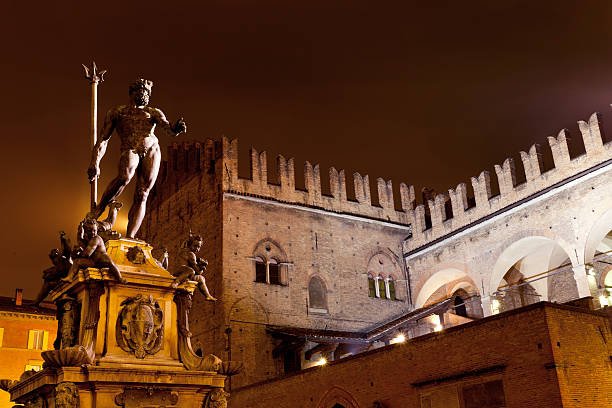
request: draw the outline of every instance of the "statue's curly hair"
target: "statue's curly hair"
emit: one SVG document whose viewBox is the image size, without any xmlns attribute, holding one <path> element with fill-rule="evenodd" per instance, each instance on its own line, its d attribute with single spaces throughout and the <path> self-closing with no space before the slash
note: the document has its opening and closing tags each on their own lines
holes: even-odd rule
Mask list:
<svg viewBox="0 0 612 408">
<path fill-rule="evenodd" d="M 204 242 L 202 241 L 204 241 L 202 236 L 198 234 L 194 234 L 190 229 L 188 238 L 181 242 L 180 248 L 182 249 L 189 248 L 193 242 L 198 241 Z"/>
<path fill-rule="evenodd" d="M 139 89 L 146 89 L 150 96 L 152 90 L 153 82 L 149 80 L 141 79 L 139 79 L 129 85 L 129 92 L 130 94 L 135 91 Z"/>
</svg>

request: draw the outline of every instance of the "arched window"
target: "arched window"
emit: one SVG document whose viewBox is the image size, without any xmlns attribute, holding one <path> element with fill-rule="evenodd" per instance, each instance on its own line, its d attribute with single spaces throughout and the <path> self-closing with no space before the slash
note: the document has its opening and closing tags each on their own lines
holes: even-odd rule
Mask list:
<svg viewBox="0 0 612 408">
<path fill-rule="evenodd" d="M 284 286 L 288 285 L 288 266 L 292 264 L 288 260 L 285 252 L 276 241 L 268 238 L 258 241 L 253 250 L 253 256 L 251 260 L 255 261 L 255 273 L 256 277 L 255 282 L 271 284 Z"/>
<path fill-rule="evenodd" d="M 278 262 L 274 259 L 270 259 L 268 263 L 269 283 L 272 284 L 280 285 L 281 283 L 280 271 Z"/>
<path fill-rule="evenodd" d="M 371 275 L 373 274 L 368 274 L 368 281 L 369 293 L 369 297 L 373 297 L 372 298 L 376 297 L 376 283 L 374 277 Z"/>
<path fill-rule="evenodd" d="M 314 309 L 322 311 L 327 312 L 327 308 L 326 289 L 323 280 L 315 276 L 310 279 L 308 287 L 309 297 L 309 305 L 310 309 Z"/>
<path fill-rule="evenodd" d="M 396 300 L 395 285 L 395 283 L 392 276 L 387 279 L 386 291 L 387 299 Z"/>
<path fill-rule="evenodd" d="M 401 296 L 401 287 L 397 287 L 395 280 L 397 276 L 401 276 L 401 270 L 399 265 L 396 261 L 392 252 L 384 249 L 381 249 L 372 255 L 367 264 L 368 282 L 368 296 L 372 298 L 376 298 L 393 300 L 397 300 L 398 296 Z"/>
<path fill-rule="evenodd" d="M 256 257 L 255 260 L 256 263 L 255 272 L 256 275 L 255 280 L 257 282 L 267 283 L 267 272 L 266 267 L 267 269 L 266 261 L 261 257 Z"/>
</svg>

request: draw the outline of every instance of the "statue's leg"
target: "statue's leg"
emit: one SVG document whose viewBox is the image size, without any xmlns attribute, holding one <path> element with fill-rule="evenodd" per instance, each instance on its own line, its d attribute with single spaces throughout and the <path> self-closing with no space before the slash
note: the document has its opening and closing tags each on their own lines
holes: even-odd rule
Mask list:
<svg viewBox="0 0 612 408">
<path fill-rule="evenodd" d="M 183 266 L 179 267 L 177 271 L 173 274 L 175 277 L 175 279 L 171 286 L 171 287 L 175 288 L 189 279 L 191 275 L 194 275 L 194 270 L 191 268 L 187 266 L 183 265 Z"/>
<path fill-rule="evenodd" d="M 113 180 L 111 182 L 103 194 L 97 206 L 94 214 L 96 218 L 100 217 L 108 205 L 118 196 L 119 196 L 134 176 L 139 163 L 139 156 L 130 150 L 121 153 L 118 169 L 118 176 Z"/>
<path fill-rule="evenodd" d="M 102 222 L 104 227 L 103 230 L 106 231 L 111 230 L 114 225 L 116 221 L 119 209 L 122 207 L 122 203 L 117 201 L 112 200 L 108 205 L 109 209 L 108 215 L 106 219 Z"/>
<path fill-rule="evenodd" d="M 104 267 L 108 267 L 109 271 L 113 274 L 118 281 L 122 283 L 127 283 L 127 279 L 123 278 L 121 273 L 118 269 L 117 267 L 107 254 L 100 257 L 101 262 L 95 266 Z"/>
<path fill-rule="evenodd" d="M 140 227 L 146 211 L 146 202 L 150 191 L 155 183 L 159 170 L 161 158 L 161 152 L 158 144 L 151 148 L 141 160 L 141 164 L 137 176 L 137 184 L 132 206 L 128 215 L 127 238 L 134 238 Z"/>
<path fill-rule="evenodd" d="M 209 291 L 206 284 L 205 279 L 202 275 L 196 275 L 194 279 L 198 282 L 198 288 L 203 295 L 205 296 L 205 300 L 212 301 L 216 301 L 217 299 L 212 296 Z"/>
</svg>

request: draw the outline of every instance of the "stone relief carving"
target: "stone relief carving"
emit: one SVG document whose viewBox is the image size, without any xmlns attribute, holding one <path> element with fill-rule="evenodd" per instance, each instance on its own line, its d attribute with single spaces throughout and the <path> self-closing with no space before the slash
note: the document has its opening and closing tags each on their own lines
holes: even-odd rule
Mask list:
<svg viewBox="0 0 612 408">
<path fill-rule="evenodd" d="M 158 303 L 151 295 L 147 296 L 140 295 L 126 298 L 120 305 L 123 306 L 117 319 L 116 328 L 116 340 L 118 345 L 126 352 L 133 352 L 137 358 L 144 359 L 147 354 L 153 355 L 160 350 L 163 342 L 164 320 L 163 312 Z"/>
<path fill-rule="evenodd" d="M 70 382 L 63 382 L 58 384 L 55 388 L 55 408 L 80 408 L 80 399 L 79 392 L 77 387 L 74 383 Z"/>
<path fill-rule="evenodd" d="M 45 399 L 40 395 L 36 395 L 25 403 L 25 407 L 28 408 L 47 408 L 47 403 Z"/>
<path fill-rule="evenodd" d="M 79 326 L 80 310 L 80 306 L 77 300 L 73 298 L 64 295 L 56 301 L 57 311 L 56 317 L 58 321 L 58 330 L 57 337 L 54 343 L 54 349 L 61 349 L 76 346 Z"/>
<path fill-rule="evenodd" d="M 96 336 L 97 325 L 100 317 L 99 306 L 100 297 L 105 291 L 103 284 L 90 281 L 88 289 L 88 301 L 82 329 L 81 343 L 78 345 L 78 336 L 80 313 L 80 306 L 75 299 L 68 297 L 62 297 L 57 301 L 58 317 L 58 336 L 54 344 L 55 350 L 46 351 L 41 353 L 47 367 L 79 366 L 85 364 L 91 364 L 95 357 L 94 347 Z"/>
<path fill-rule="evenodd" d="M 177 407 L 179 400 L 179 394 L 169 389 L 165 389 L 150 387 L 146 388 L 126 388 L 122 393 L 115 395 L 115 405 L 123 407 L 130 408 L 143 407 L 141 406 L 163 408 Z"/>
<path fill-rule="evenodd" d="M 145 253 L 144 252 L 142 248 L 138 246 L 132 246 L 134 247 L 130 247 L 126 254 L 127 259 L 132 263 L 135 264 L 144 264 L 146 259 Z"/>
<path fill-rule="evenodd" d="M 228 404 L 227 400 L 230 395 L 231 394 L 226 392 L 221 388 L 215 388 L 208 395 L 203 408 L 227 408 Z"/>
</svg>

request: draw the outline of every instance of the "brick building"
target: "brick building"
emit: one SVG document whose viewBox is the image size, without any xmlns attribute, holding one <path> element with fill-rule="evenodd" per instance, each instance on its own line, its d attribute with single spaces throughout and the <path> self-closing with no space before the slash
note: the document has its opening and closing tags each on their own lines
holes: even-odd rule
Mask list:
<svg viewBox="0 0 612 408">
<path fill-rule="evenodd" d="M 334 168 L 329 169 L 329 194 L 323 193 L 320 166 L 304 163 L 304 189 L 297 187 L 294 160 L 278 156 L 275 171 L 269 173 L 266 152 L 250 151 L 250 178 L 238 177 L 238 143 L 225 138 L 171 146 L 150 199 L 148 212 L 141 230 L 141 237 L 157 247 L 168 246 L 171 258 L 190 230 L 203 234 L 206 241 L 200 255 L 209 260 L 207 283 L 219 302 L 209 304 L 196 295 L 191 316 L 193 349 L 246 363 L 244 372 L 231 378 L 231 390 L 305 369 L 322 361 L 339 359 L 387 345 L 401 337 L 416 337 L 543 300 L 561 303 L 592 296 L 598 308 L 610 302 L 612 247 L 612 144 L 604 143 L 598 114 L 578 123 L 586 151 L 582 154 L 569 153 L 565 131 L 548 139 L 553 167 L 545 168 L 537 145 L 520 154 L 523 174 L 519 178 L 512 158 L 495 167 L 496 181 L 485 171 L 471 180 L 471 187 L 462 184 L 441 195 L 429 189 L 423 190 L 423 204 L 417 203 L 413 187 L 379 179 L 370 187 L 369 178 L 355 172 L 349 198 L 345 173 Z"/>
<path fill-rule="evenodd" d="M 413 339 L 404 343 L 391 345 L 284 377 L 240 389 L 232 394 L 231 407 L 272 408 L 352 408 L 377 407 L 400 408 L 502 408 L 609 407 L 612 401 L 612 361 L 612 334 L 607 316 L 577 308 L 541 302 L 532 305 Z"/>
<path fill-rule="evenodd" d="M 55 339 L 57 332 L 57 323 L 54 309 L 47 307 L 38 308 L 31 305 L 31 301 L 23 300 L 21 289 L 17 289 L 15 298 L 0 297 L 0 379 L 18 380 L 23 372 L 29 370 L 41 370 L 43 362 L 40 352 L 54 347 L 52 343 Z M 5 391 L 0 391 L 0 408 L 6 408 L 15 406 L 10 401 L 9 393 Z"/>
</svg>

